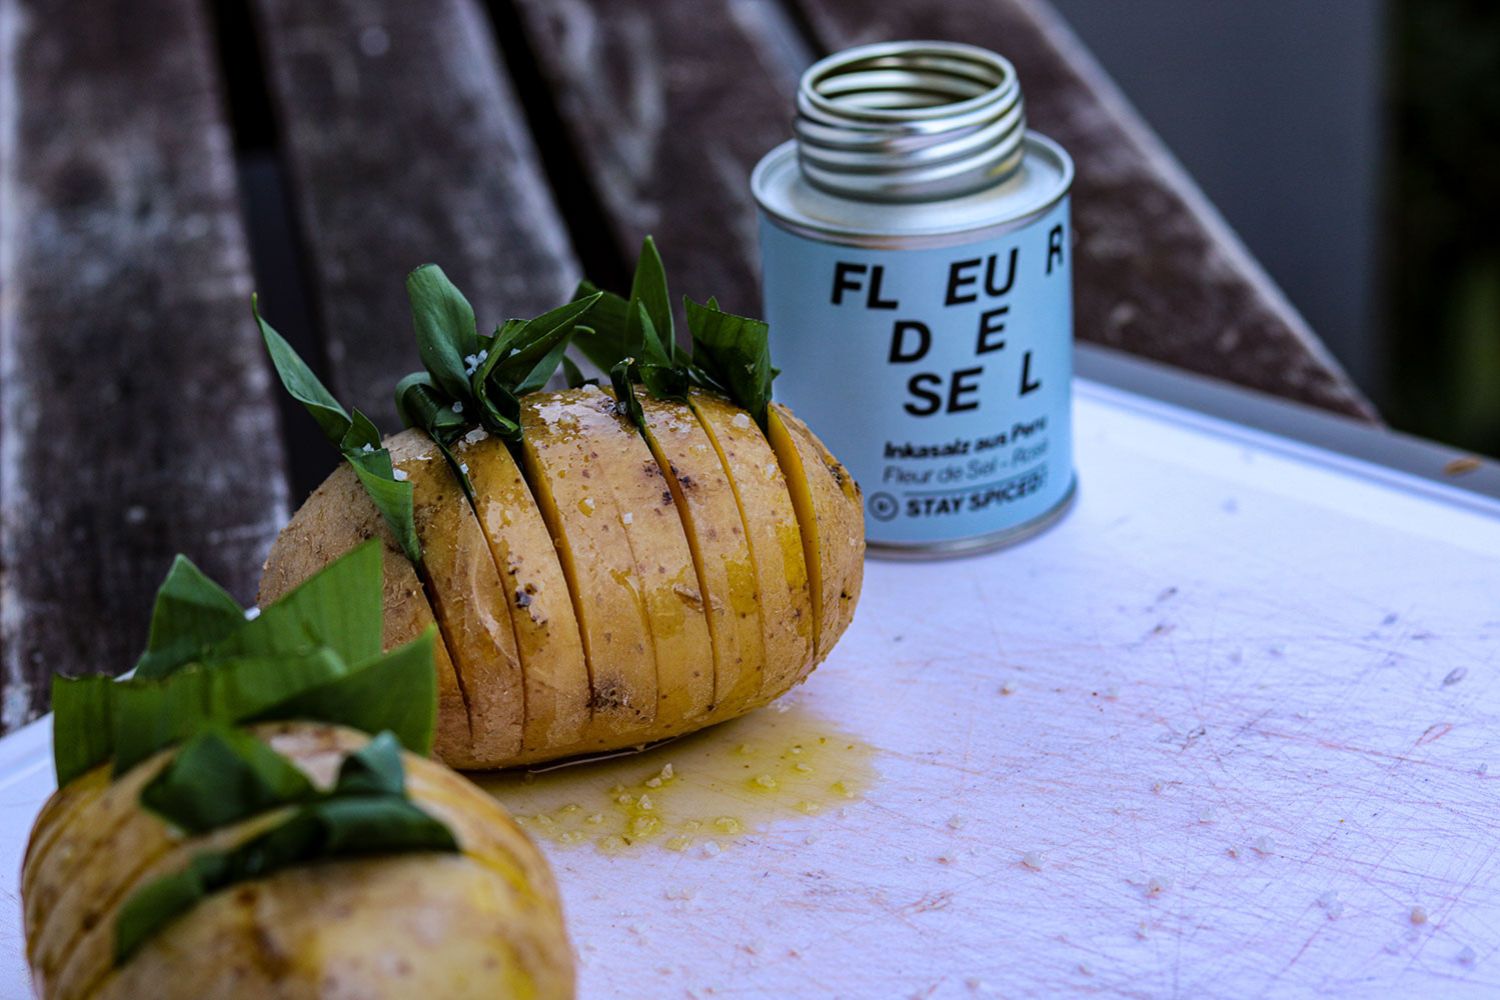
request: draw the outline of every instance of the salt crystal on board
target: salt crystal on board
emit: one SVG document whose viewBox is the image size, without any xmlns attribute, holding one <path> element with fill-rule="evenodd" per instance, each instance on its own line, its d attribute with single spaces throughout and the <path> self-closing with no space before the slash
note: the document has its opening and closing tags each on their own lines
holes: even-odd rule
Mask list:
<svg viewBox="0 0 1500 1000">
<path fill-rule="evenodd" d="M 1197 822 L 1205 824 L 1215 823 L 1217 817 L 1217 811 L 1212 805 L 1202 807 L 1197 814 Z"/>
<path fill-rule="evenodd" d="M 1040 852 L 1032 850 L 1026 852 L 1022 855 L 1021 862 L 1025 867 L 1034 870 L 1040 870 L 1045 863 L 1045 856 Z"/>
<path fill-rule="evenodd" d="M 1329 890 L 1317 897 L 1316 903 L 1323 909 L 1330 920 L 1336 920 L 1343 914 L 1344 904 L 1336 891 Z"/>
<path fill-rule="evenodd" d="M 1266 836 L 1262 835 L 1252 842 L 1250 846 L 1255 851 L 1262 856 L 1271 854 L 1275 851 L 1276 846 L 1273 840 Z"/>
<path fill-rule="evenodd" d="M 959 814 L 955 814 L 949 817 L 947 824 L 950 829 L 958 830 L 964 827 L 966 823 L 966 818 Z"/>
</svg>

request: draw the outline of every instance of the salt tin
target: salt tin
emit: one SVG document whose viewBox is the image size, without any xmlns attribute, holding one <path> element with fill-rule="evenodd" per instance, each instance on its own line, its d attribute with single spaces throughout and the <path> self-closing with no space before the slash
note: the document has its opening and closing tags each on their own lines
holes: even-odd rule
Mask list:
<svg viewBox="0 0 1500 1000">
<path fill-rule="evenodd" d="M 773 356 L 784 371 L 775 383 L 775 397 L 793 408 L 844 462 L 864 489 L 868 543 L 876 554 L 922 558 L 987 550 L 1027 538 L 1059 519 L 1075 494 L 1071 425 L 1072 316 L 1069 193 L 1074 166 L 1064 149 L 1025 127 L 1023 99 L 1013 66 L 997 54 L 966 44 L 918 41 L 865 45 L 830 56 L 807 69 L 798 88 L 795 139 L 773 149 L 757 165 L 750 182 L 761 213 L 764 314 L 770 325 Z"/>
</svg>

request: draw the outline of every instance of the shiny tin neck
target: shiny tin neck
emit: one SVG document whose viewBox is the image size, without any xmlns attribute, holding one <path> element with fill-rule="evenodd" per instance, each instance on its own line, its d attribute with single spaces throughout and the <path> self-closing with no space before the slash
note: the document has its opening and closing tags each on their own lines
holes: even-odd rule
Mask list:
<svg viewBox="0 0 1500 1000">
<path fill-rule="evenodd" d="M 1022 94 L 1013 66 L 1003 57 L 978 47 L 958 43 L 909 41 L 859 46 L 820 60 L 806 71 L 799 82 L 795 130 L 800 168 L 810 184 L 830 193 L 860 200 L 886 202 L 923 202 L 971 194 L 1004 181 L 1021 163 L 1026 132 Z"/>
</svg>

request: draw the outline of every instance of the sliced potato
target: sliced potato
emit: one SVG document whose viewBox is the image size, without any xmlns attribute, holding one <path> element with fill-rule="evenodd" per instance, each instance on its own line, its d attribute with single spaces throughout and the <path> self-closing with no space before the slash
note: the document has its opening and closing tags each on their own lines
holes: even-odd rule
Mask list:
<svg viewBox="0 0 1500 1000">
<path fill-rule="evenodd" d="M 455 455 L 468 465 L 478 519 L 507 590 L 508 604 L 523 673 L 526 711 L 521 757 L 550 752 L 553 748 L 578 744 L 585 739 L 591 718 L 589 677 L 578 622 L 558 555 L 534 498 L 506 444 L 478 429 L 454 446 Z"/>
<path fill-rule="evenodd" d="M 590 385 L 582 391 L 581 430 L 603 449 L 609 449 L 610 460 L 598 462 L 594 474 L 611 488 L 641 581 L 656 656 L 658 695 L 658 718 L 666 731 L 645 738 L 659 738 L 684 730 L 684 724 L 705 715 L 714 704 L 714 656 L 704 599 L 676 499 L 662 469 L 637 428 L 617 412 L 613 395 Z"/>
<path fill-rule="evenodd" d="M 388 651 L 413 640 L 437 621 L 417 571 L 407 559 L 350 466 L 343 462 L 311 495 L 275 540 L 265 565 L 256 602 L 263 607 L 276 601 L 328 564 L 370 538 L 380 537 L 384 544 L 383 564 L 384 608 L 382 647 Z M 435 647 L 438 694 L 438 721 L 433 752 L 456 767 L 475 765 L 468 710 L 447 645 L 440 635 Z"/>
<path fill-rule="evenodd" d="M 508 594 L 480 525 L 458 479 L 434 443 L 424 432 L 410 429 L 386 440 L 394 465 L 406 474 L 413 487 L 414 519 L 423 554 L 422 569 L 428 585 L 428 594 L 455 666 L 469 717 L 472 750 L 468 760 L 450 761 L 458 766 L 490 766 L 519 754 L 525 708 L 521 666 L 509 610 Z"/>
<path fill-rule="evenodd" d="M 656 660 L 641 580 L 612 492 L 602 478 L 608 455 L 619 442 L 615 437 L 597 440 L 584 431 L 593 424 L 597 405 L 574 393 L 544 393 L 524 398 L 521 410 L 525 472 L 557 550 L 577 616 L 590 679 L 593 718 L 591 742 L 600 747 L 621 745 L 618 738 L 641 731 L 656 718 L 658 697 Z"/>
<path fill-rule="evenodd" d="M 772 403 L 769 413 L 768 439 L 787 478 L 789 491 L 801 530 L 811 588 L 815 635 L 815 663 L 825 658 L 847 626 L 861 586 L 863 562 L 863 512 L 853 480 L 837 461 L 826 462 L 806 426 L 784 407 Z"/>
<path fill-rule="evenodd" d="M 715 715 L 737 715 L 760 694 L 765 658 L 758 585 L 749 542 L 729 477 L 709 436 L 690 409 L 679 404 L 662 402 L 641 394 L 649 444 L 676 502 L 699 581 L 700 592 L 710 596 L 704 602 L 713 650 Z"/>
<path fill-rule="evenodd" d="M 806 560 L 801 533 L 785 477 L 766 438 L 748 414 L 717 395 L 695 391 L 690 394 L 690 404 L 722 461 L 745 527 L 756 578 L 763 631 L 764 667 L 759 701 L 771 700 L 788 690 L 813 660 L 814 621 Z"/>
</svg>

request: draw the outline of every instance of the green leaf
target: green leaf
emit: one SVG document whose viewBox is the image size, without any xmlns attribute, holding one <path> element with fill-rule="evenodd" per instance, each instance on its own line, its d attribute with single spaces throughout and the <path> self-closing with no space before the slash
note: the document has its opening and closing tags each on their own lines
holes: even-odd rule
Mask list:
<svg viewBox="0 0 1500 1000">
<path fill-rule="evenodd" d="M 346 453 L 346 459 L 352 467 L 366 492 L 379 511 L 409 561 L 419 565 L 421 561 L 421 547 L 414 520 L 414 496 L 412 484 L 408 481 L 397 481 L 389 452 L 383 448 L 368 453 L 358 452 Z"/>
<path fill-rule="evenodd" d="M 116 965 L 129 959 L 140 946 L 207 897 L 237 883 L 263 878 L 293 866 L 329 859 L 416 852 L 456 853 L 460 847 L 448 827 L 400 795 L 381 794 L 331 797 L 302 806 L 280 824 L 226 851 L 198 853 L 183 871 L 150 881 L 127 898 L 117 917 L 114 954 Z"/>
<path fill-rule="evenodd" d="M 768 325 L 762 321 L 723 312 L 711 298 L 705 306 L 685 298 L 687 319 L 693 342 L 693 364 L 726 391 L 731 400 L 749 412 L 764 430 L 774 374 L 769 358 Z"/>
<path fill-rule="evenodd" d="M 636 395 L 633 376 L 635 363 L 633 358 L 625 358 L 616 363 L 610 370 L 610 376 L 616 402 L 615 407 L 617 412 L 629 418 L 633 424 L 644 432 L 646 428 L 644 412 Z"/>
<path fill-rule="evenodd" d="M 573 342 L 588 360 L 602 371 L 607 372 L 621 359 L 634 353 L 628 347 L 628 317 L 630 306 L 626 299 L 612 292 L 602 291 L 586 280 L 579 283 L 574 295 L 575 299 L 599 295 L 589 314 L 589 331 L 576 334 Z"/>
<path fill-rule="evenodd" d="M 383 731 L 363 747 L 346 757 L 342 762 L 332 796 L 384 795 L 401 796 L 405 795 L 404 776 L 401 755 L 401 745 L 392 733 Z"/>
<path fill-rule="evenodd" d="M 570 357 L 564 356 L 561 361 L 566 386 L 571 389 L 575 389 L 596 380 L 590 380 Z"/>
<path fill-rule="evenodd" d="M 406 284 L 419 353 L 425 367 L 437 384 L 454 400 L 466 401 L 470 394 L 466 357 L 476 355 L 480 348 L 473 309 L 468 301 L 436 264 L 427 264 L 415 269 L 407 276 Z"/>
<path fill-rule="evenodd" d="M 200 733 L 187 742 L 166 767 L 141 790 L 141 804 L 182 830 L 195 835 L 222 828 L 280 806 L 311 799 L 317 792 L 309 779 L 294 763 L 251 735 L 229 728 L 214 728 Z"/>
<path fill-rule="evenodd" d="M 383 615 L 383 551 L 379 540 L 369 540 L 340 557 L 261 612 L 259 616 L 248 622 L 241 615 L 236 630 L 204 651 L 208 659 L 285 654 L 306 655 L 325 647 L 346 663 L 360 663 L 380 655 Z"/>
<path fill-rule="evenodd" d="M 409 751 L 425 756 L 430 753 L 436 718 L 436 675 L 434 657 L 436 626 L 431 626 L 416 639 L 341 676 L 307 688 L 272 706 L 261 718 L 318 720 L 343 725 L 366 732 L 390 731 Z"/>
<path fill-rule="evenodd" d="M 285 339 L 266 322 L 259 313 L 257 295 L 251 294 L 252 312 L 276 371 L 287 392 L 304 405 L 328 438 L 335 443 L 341 440 L 348 428 L 351 418 Z"/>
<path fill-rule="evenodd" d="M 397 385 L 397 407 L 405 425 L 425 430 L 433 438 L 444 438 L 450 441 L 466 431 L 473 424 L 465 412 L 466 404 L 461 400 L 456 400 L 437 384 L 428 373 L 416 372 L 406 376 Z M 456 402 L 459 407 L 458 411 L 453 409 Z"/>
<path fill-rule="evenodd" d="M 58 788 L 63 787 L 93 768 L 107 762 L 113 753 L 113 729 L 112 716 L 115 681 L 109 676 L 96 675 L 73 678 L 55 676 L 52 683 L 53 729 L 53 752 Z"/>
<path fill-rule="evenodd" d="M 348 668 L 331 650 L 323 649 L 306 655 L 269 654 L 216 662 L 209 666 L 196 663 L 160 680 L 133 679 L 115 683 L 112 715 L 114 774 L 119 776 L 154 753 L 187 739 L 207 727 L 233 724 L 249 718 L 281 718 L 272 710 L 295 693 L 346 675 Z"/>
<path fill-rule="evenodd" d="M 672 312 L 664 267 L 652 237 L 647 236 L 643 241 L 633 276 L 627 315 L 626 342 L 633 353 L 643 353 L 638 348 L 646 343 L 641 327 L 643 318 L 653 325 L 660 336 L 659 344 L 664 350 L 658 363 L 671 365 L 675 356 L 675 339 Z M 656 362 L 657 358 L 645 353 L 646 358 Z"/>
<path fill-rule="evenodd" d="M 152 617 L 146 650 L 136 664 L 136 675 L 147 679 L 164 676 L 201 655 L 204 649 L 245 625 L 245 611 L 223 588 L 210 579 L 187 558 L 178 555 L 158 591 Z"/>
</svg>

